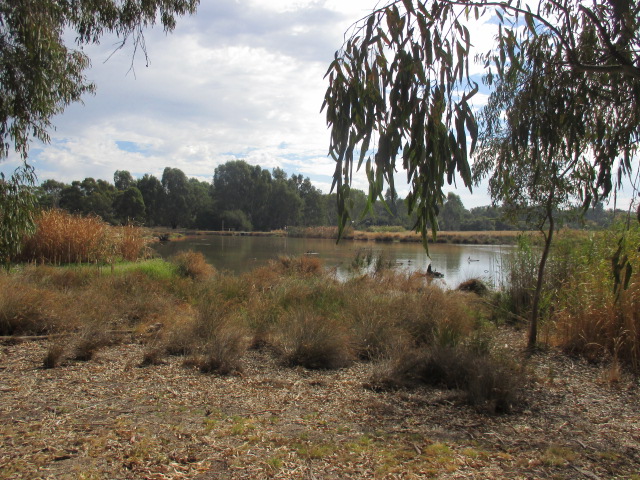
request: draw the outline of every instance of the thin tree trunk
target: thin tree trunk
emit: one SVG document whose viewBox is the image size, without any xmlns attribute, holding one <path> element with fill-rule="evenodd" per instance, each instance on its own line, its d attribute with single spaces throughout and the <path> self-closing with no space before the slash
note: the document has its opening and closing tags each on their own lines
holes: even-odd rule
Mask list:
<svg viewBox="0 0 640 480">
<path fill-rule="evenodd" d="M 552 202 L 549 202 L 547 209 L 547 217 L 549 220 L 549 228 L 547 233 L 545 233 L 545 243 L 544 248 L 538 269 L 536 288 L 534 293 L 528 342 L 527 350 L 531 350 L 535 349 L 537 343 L 539 308 L 544 276 L 544 272 L 550 249 L 553 237 L 554 229 L 554 223 L 552 207 Z"/>
</svg>

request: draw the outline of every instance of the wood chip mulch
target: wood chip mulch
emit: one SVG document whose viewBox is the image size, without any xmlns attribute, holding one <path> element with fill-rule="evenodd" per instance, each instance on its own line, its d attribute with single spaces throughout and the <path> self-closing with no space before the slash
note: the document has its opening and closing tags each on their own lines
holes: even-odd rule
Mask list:
<svg viewBox="0 0 640 480">
<path fill-rule="evenodd" d="M 527 360 L 526 368 L 531 379 L 525 390 L 523 404 L 507 415 L 489 415 L 462 404 L 457 392 L 426 388 L 377 393 L 363 388 L 376 366 L 363 362 L 339 371 L 314 371 L 280 366 L 268 351 L 249 351 L 245 358 L 242 376 L 220 377 L 184 367 L 182 358 L 169 356 L 164 364 L 139 367 L 145 347 L 133 341 L 104 348 L 90 362 L 69 361 L 54 369 L 41 368 L 49 344 L 44 340 L 0 345 L 0 478 L 5 479 L 296 479 L 406 479 L 417 478 L 476 479 L 608 479 L 615 478 L 640 479 L 640 383 L 637 377 L 619 375 L 609 365 L 593 365 L 549 349 Z M 519 355 L 520 345 L 515 345 L 513 355 Z"/>
</svg>

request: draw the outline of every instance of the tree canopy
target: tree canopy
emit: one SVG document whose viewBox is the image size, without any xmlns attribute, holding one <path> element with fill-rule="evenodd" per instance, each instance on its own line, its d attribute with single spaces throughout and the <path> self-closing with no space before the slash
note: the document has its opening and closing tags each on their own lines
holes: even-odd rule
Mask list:
<svg viewBox="0 0 640 480">
<path fill-rule="evenodd" d="M 176 17 L 194 12 L 200 0 L 81 0 L 69 1 L 47 0 L 0 1 L 0 136 L 2 140 L 0 159 L 6 157 L 12 148 L 26 159 L 30 136 L 48 142 L 52 116 L 62 112 L 69 104 L 80 101 L 83 94 L 93 92 L 96 87 L 83 75 L 91 61 L 80 48 L 74 49 L 65 44 L 64 32 L 74 31 L 77 46 L 98 42 L 105 33 L 115 33 L 123 44 L 130 42 L 146 56 L 143 31 L 159 22 L 168 33 L 176 27 Z"/>
<path fill-rule="evenodd" d="M 582 2 L 578 0 L 541 1 L 534 10 L 519 0 L 495 1 L 437 0 L 400 0 L 389 2 L 355 24 L 327 72 L 329 84 L 323 105 L 331 131 L 330 153 L 336 162 L 334 181 L 343 227 L 349 219 L 348 198 L 354 167 L 364 166 L 369 182 L 369 203 L 381 197 L 386 185 L 394 189 L 394 174 L 399 166 L 406 172 L 411 191 L 407 200 L 410 211 L 418 212 L 416 227 L 425 236 L 430 225 L 435 233 L 437 215 L 445 198 L 443 184 L 455 182 L 456 174 L 469 189 L 473 182 L 469 160 L 481 137 L 487 146 L 497 136 L 514 151 L 547 148 L 547 154 L 564 155 L 581 179 L 579 195 L 586 205 L 610 194 L 618 178 L 630 173 L 640 131 L 640 43 L 638 15 L 640 8 L 635 1 Z M 479 90 L 480 79 L 471 75 L 473 37 L 467 22 L 492 14 L 499 25 L 494 48 L 479 55 L 485 70 L 484 82 L 493 89 L 493 115 L 479 118 L 470 101 Z M 556 104 L 547 103 L 550 124 L 540 115 L 527 116 L 526 103 L 553 86 Z M 502 113 L 516 105 L 499 99 L 506 94 L 512 95 L 521 116 L 511 129 L 503 129 Z M 480 169 L 480 174 L 500 173 L 493 162 Z"/>
<path fill-rule="evenodd" d="M 27 162 L 29 143 L 32 138 L 48 143 L 54 115 L 62 113 L 69 104 L 80 101 L 83 95 L 95 91 L 95 85 L 88 81 L 84 73 L 91 61 L 81 48 L 85 44 L 98 43 L 104 34 L 113 33 L 120 39 L 120 47 L 131 41 L 135 53 L 140 49 L 146 58 L 147 53 L 143 33 L 146 28 L 160 23 L 166 32 L 173 30 L 176 24 L 176 17 L 194 12 L 200 0 L 18 0 L 20 1 L 0 1 L 0 161 L 4 160 L 13 149 L 24 161 L 11 177 L 0 176 L 0 222 L 4 230 L 0 242 L 0 258 L 17 253 L 21 237 L 33 228 L 33 208 L 36 200 L 30 197 L 29 187 L 35 183 L 35 171 Z M 69 47 L 64 40 L 64 34 L 74 32 L 77 49 Z"/>
</svg>

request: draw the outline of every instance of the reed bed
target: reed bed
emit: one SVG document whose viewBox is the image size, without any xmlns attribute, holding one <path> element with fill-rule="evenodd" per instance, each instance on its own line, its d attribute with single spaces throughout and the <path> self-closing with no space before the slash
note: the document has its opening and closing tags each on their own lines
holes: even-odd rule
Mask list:
<svg viewBox="0 0 640 480">
<path fill-rule="evenodd" d="M 36 230 L 34 234 L 27 237 L 24 241 L 20 260 L 26 262 L 45 263 L 57 265 L 66 264 L 97 263 L 106 264 L 121 260 L 132 261 L 149 255 L 148 245 L 149 239 L 145 237 L 142 229 L 134 226 L 112 227 L 97 217 L 86 217 L 69 214 L 60 210 L 47 210 L 40 213 L 36 221 Z"/>
<path fill-rule="evenodd" d="M 522 232 L 517 231 L 439 231 L 435 239 L 429 236 L 428 241 L 434 243 L 475 244 L 490 245 L 515 244 Z M 385 228 L 371 227 L 366 230 L 355 230 L 349 227 L 343 232 L 342 239 L 347 240 L 382 242 L 399 242 L 422 243 L 422 236 L 414 231 L 406 230 L 400 227 L 391 227 Z M 293 237 L 337 239 L 338 233 L 338 227 L 292 227 L 287 230 L 287 235 Z"/>
</svg>

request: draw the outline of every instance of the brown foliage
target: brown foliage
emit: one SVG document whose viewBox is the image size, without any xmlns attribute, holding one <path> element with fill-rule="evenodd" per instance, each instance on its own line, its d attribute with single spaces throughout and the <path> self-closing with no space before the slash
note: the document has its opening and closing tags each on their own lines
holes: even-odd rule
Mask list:
<svg viewBox="0 0 640 480">
<path fill-rule="evenodd" d="M 172 258 L 172 261 L 178 268 L 180 275 L 197 280 L 202 280 L 210 277 L 215 273 L 215 269 L 207 263 L 205 258 L 200 252 L 188 251 L 179 253 Z"/>
<path fill-rule="evenodd" d="M 146 246 L 148 242 L 141 229 L 134 227 L 111 227 L 98 217 L 85 217 L 74 215 L 58 210 L 47 210 L 40 213 L 36 221 L 36 232 L 25 239 L 20 260 L 41 263 L 61 264 L 76 263 L 111 263 L 120 258 L 131 261 L 137 259 L 146 254 Z"/>
</svg>

